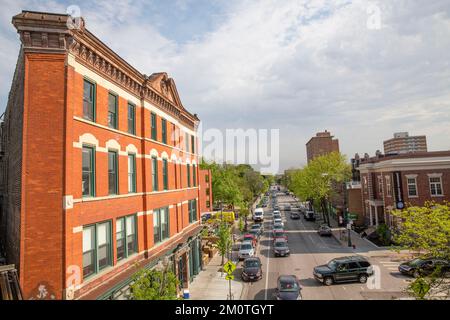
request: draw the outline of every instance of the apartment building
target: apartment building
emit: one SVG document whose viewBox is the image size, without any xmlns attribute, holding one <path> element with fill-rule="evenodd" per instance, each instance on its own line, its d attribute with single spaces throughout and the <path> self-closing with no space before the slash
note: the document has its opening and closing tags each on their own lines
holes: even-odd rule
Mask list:
<svg viewBox="0 0 450 320">
<path fill-rule="evenodd" d="M 417 136 L 409 136 L 409 132 L 400 132 L 398 133 L 394 133 L 394 138 L 390 139 L 383 142 L 384 146 L 384 153 L 387 154 L 412 153 L 411 152 L 427 152 L 427 141 L 425 135 Z"/>
<path fill-rule="evenodd" d="M 133 274 L 143 268 L 152 268 L 162 261 L 169 262 L 180 282 L 180 289 L 188 287 L 191 280 L 201 270 L 199 208 L 200 191 L 211 189 L 211 183 L 199 186 L 199 155 L 197 129 L 200 119 L 183 106 L 173 79 L 163 72 L 147 76 L 137 70 L 108 47 L 86 28 L 84 19 L 73 20 L 69 15 L 24 11 L 11 19 L 20 36 L 21 47 L 4 118 L 2 167 L 4 171 L 1 220 L 8 263 L 15 264 L 25 299 L 121 299 L 125 297 Z"/>
<path fill-rule="evenodd" d="M 440 203 L 450 200 L 450 151 L 437 151 L 433 152 L 420 152 L 396 155 L 387 155 L 379 154 L 375 157 L 369 157 L 361 158 L 358 168 L 361 178 L 361 201 L 364 214 L 365 224 L 369 226 L 377 226 L 383 222 L 392 227 L 396 222 L 390 213 L 395 209 L 402 209 L 409 206 L 422 206 L 428 201 L 434 201 Z"/>
<path fill-rule="evenodd" d="M 334 138 L 331 133 L 326 130 L 323 132 L 319 132 L 306 143 L 307 159 L 308 163 L 315 158 L 332 152 L 339 152 L 339 140 Z"/>
</svg>

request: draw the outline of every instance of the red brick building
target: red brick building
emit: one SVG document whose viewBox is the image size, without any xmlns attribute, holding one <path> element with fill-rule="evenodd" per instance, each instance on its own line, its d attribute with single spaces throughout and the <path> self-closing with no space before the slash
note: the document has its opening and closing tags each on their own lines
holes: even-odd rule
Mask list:
<svg viewBox="0 0 450 320">
<path fill-rule="evenodd" d="M 200 214 L 207 212 L 213 211 L 213 207 L 212 184 L 212 174 L 210 169 L 206 170 L 207 169 L 199 169 L 199 198 Z"/>
<path fill-rule="evenodd" d="M 326 130 L 323 132 L 318 132 L 315 137 L 313 137 L 306 143 L 307 155 L 307 159 L 308 163 L 313 159 L 319 156 L 327 154 L 333 152 L 339 152 L 339 140 L 333 138 L 335 137 L 330 135 L 332 134 Z"/>
<path fill-rule="evenodd" d="M 380 153 L 375 157 L 369 157 L 361 158 L 357 168 L 360 172 L 361 180 L 361 201 L 364 214 L 365 224 L 369 226 L 376 226 L 381 223 L 386 223 L 391 228 L 395 222 L 390 213 L 394 209 L 401 209 L 408 206 L 422 206 L 427 201 L 434 201 L 440 203 L 450 200 L 450 151 L 439 151 L 435 152 L 420 152 L 397 155 L 384 155 Z"/>
<path fill-rule="evenodd" d="M 197 130 L 199 119 L 183 107 L 174 82 L 166 73 L 142 74 L 109 48 L 85 28 L 84 20 L 74 24 L 67 15 L 23 11 L 12 19 L 20 36 L 21 46 L 4 120 L 2 141 L 3 195 L 1 221 L 8 263 L 16 264 L 25 298 L 86 299 L 122 298 L 134 273 L 140 269 L 153 267 L 161 261 L 169 261 L 180 281 L 180 289 L 188 286 L 189 281 L 201 270 L 199 209 L 206 208 L 206 190 L 212 191 L 210 184 L 198 186 L 206 174 L 198 170 L 199 157 Z M 199 204 L 199 199 L 205 195 L 205 204 Z"/>
</svg>

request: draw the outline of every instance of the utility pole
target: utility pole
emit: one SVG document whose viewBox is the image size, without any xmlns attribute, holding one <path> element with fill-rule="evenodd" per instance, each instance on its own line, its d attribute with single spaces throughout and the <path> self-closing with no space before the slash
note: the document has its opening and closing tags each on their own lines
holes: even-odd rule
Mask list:
<svg viewBox="0 0 450 320">
<path fill-rule="evenodd" d="M 343 210 L 344 216 L 346 217 L 348 233 L 348 247 L 352 247 L 351 236 L 351 229 L 352 221 L 350 217 L 350 215 L 347 209 L 347 186 L 345 182 L 344 183 L 344 193 Z"/>
</svg>

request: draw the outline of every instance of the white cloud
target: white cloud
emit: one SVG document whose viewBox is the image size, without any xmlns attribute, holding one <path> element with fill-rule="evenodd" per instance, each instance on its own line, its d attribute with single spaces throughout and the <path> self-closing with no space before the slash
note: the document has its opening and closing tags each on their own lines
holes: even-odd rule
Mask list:
<svg viewBox="0 0 450 320">
<path fill-rule="evenodd" d="M 321 0 L 279 1 L 264 0 L 260 1 L 230 1 L 221 14 L 222 23 L 214 29 L 193 37 L 182 43 L 161 34 L 161 21 L 147 14 L 149 5 L 146 1 L 102 2 L 81 5 L 89 29 L 129 62 L 143 73 L 166 71 L 175 79 L 182 99 L 189 110 L 199 114 L 206 127 L 230 128 L 245 127 L 280 128 L 281 141 L 280 145 L 282 168 L 305 163 L 305 144 L 317 131 L 327 129 L 340 139 L 341 150 L 349 155 L 382 149 L 382 140 L 391 137 L 393 132 L 409 130 L 411 134 L 427 134 L 430 149 L 450 149 L 450 101 L 450 73 L 449 69 L 450 35 L 450 4 L 444 0 L 428 1 L 426 7 L 418 0 L 376 1 L 331 1 Z M 380 5 L 381 30 L 367 29 L 367 7 L 372 4 Z M 177 1 L 178 10 L 191 10 L 191 2 Z M 13 13 L 0 14 L 2 26 Z M 9 46 L 0 53 L 7 57 L 13 43 L 10 39 Z M 187 22 L 172 21 L 174 25 Z"/>
</svg>

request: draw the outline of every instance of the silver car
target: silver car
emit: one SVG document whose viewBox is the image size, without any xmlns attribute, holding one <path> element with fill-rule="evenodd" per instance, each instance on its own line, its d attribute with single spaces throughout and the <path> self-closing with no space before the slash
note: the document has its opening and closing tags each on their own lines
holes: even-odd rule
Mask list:
<svg viewBox="0 0 450 320">
<path fill-rule="evenodd" d="M 238 253 L 239 260 L 244 260 L 244 259 L 249 257 L 253 257 L 255 254 L 254 248 L 252 242 L 248 241 L 245 241 L 241 243 Z"/>
</svg>

